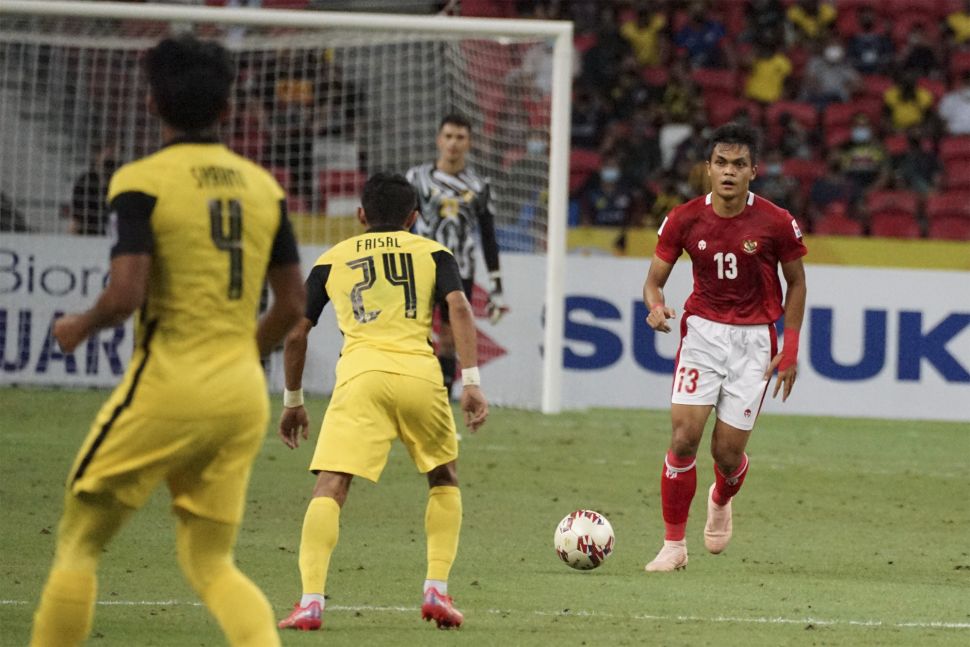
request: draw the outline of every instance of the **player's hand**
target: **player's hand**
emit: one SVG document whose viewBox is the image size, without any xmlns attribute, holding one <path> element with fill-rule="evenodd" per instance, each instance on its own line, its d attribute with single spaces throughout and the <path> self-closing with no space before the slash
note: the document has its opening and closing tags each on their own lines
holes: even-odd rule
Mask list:
<svg viewBox="0 0 970 647">
<path fill-rule="evenodd" d="M 89 331 L 83 316 L 78 314 L 70 314 L 59 318 L 54 322 L 53 331 L 53 335 L 58 342 L 61 348 L 66 353 L 72 353 L 78 345 L 88 337 Z"/>
<path fill-rule="evenodd" d="M 481 426 L 485 424 L 489 411 L 488 404 L 482 391 L 479 386 L 464 386 L 460 398 L 460 406 L 464 414 L 465 426 L 473 433 L 477 431 Z"/>
<path fill-rule="evenodd" d="M 309 426 L 308 414 L 304 406 L 301 405 L 296 407 L 284 407 L 281 416 L 279 424 L 278 433 L 284 444 L 293 450 L 299 446 L 300 436 L 304 440 L 308 440 Z"/>
<path fill-rule="evenodd" d="M 797 364 L 793 364 L 778 372 L 772 397 L 775 398 L 781 389 L 783 402 L 787 400 L 791 392 L 797 378 Z M 770 380 L 772 374 L 782 361 L 783 357 L 783 353 L 778 353 L 772 360 L 764 376 L 764 380 Z"/>
<path fill-rule="evenodd" d="M 501 292 L 492 292 L 489 296 L 487 307 L 488 316 L 492 325 L 497 324 L 510 309 L 505 302 Z"/>
<path fill-rule="evenodd" d="M 646 322 L 653 330 L 665 333 L 671 332 L 671 328 L 667 320 L 675 318 L 676 314 L 674 309 L 666 306 L 661 307 L 657 306 L 652 309 L 646 318 Z"/>
</svg>

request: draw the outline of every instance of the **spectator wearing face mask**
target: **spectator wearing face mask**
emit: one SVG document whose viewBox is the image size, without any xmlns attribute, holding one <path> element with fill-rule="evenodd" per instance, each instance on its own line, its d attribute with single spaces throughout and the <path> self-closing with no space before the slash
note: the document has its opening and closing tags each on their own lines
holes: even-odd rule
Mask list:
<svg viewBox="0 0 970 647">
<path fill-rule="evenodd" d="M 886 150 L 878 140 L 868 116 L 864 113 L 854 115 L 850 141 L 843 149 L 841 157 L 841 171 L 853 185 L 852 202 L 858 202 L 867 191 L 884 186 L 888 180 L 890 171 L 889 160 Z"/>
<path fill-rule="evenodd" d="M 580 197 L 581 221 L 583 225 L 600 226 L 623 227 L 631 226 L 634 203 L 634 193 L 621 182 L 621 172 L 619 161 L 614 157 L 607 157 L 604 161 L 598 177 L 593 177 Z"/>
<path fill-rule="evenodd" d="M 859 30 L 850 39 L 848 43 L 848 54 L 849 60 L 855 69 L 862 74 L 883 74 L 887 72 L 891 64 L 894 53 L 894 47 L 892 41 L 883 30 L 877 28 L 875 11 L 869 7 L 862 7 L 858 17 Z"/>
<path fill-rule="evenodd" d="M 831 102 L 847 102 L 860 86 L 860 76 L 846 59 L 844 47 L 835 39 L 831 39 L 823 48 L 820 55 L 813 56 L 807 64 L 802 83 L 802 99 L 815 104 L 821 110 Z"/>
<path fill-rule="evenodd" d="M 959 85 L 943 97 L 939 105 L 938 112 L 948 134 L 953 135 L 970 135 L 970 70 L 964 72 Z"/>
<path fill-rule="evenodd" d="M 751 191 L 767 199 L 792 213 L 802 213 L 802 201 L 799 192 L 799 184 L 797 180 L 783 174 L 783 158 L 779 150 L 775 149 L 767 153 L 763 161 L 759 166 L 757 174 L 751 185 Z"/>
<path fill-rule="evenodd" d="M 884 104 L 894 130 L 902 131 L 923 124 L 929 114 L 934 102 L 932 93 L 926 89 L 918 86 L 916 74 L 912 71 L 904 71 L 899 77 L 897 83 L 884 92 Z"/>
</svg>

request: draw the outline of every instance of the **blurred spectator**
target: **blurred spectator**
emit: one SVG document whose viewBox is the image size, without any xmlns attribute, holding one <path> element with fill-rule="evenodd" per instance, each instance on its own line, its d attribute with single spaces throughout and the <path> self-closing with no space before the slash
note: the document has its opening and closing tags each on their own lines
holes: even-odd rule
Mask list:
<svg viewBox="0 0 970 647">
<path fill-rule="evenodd" d="M 813 56 L 809 61 L 802 77 L 802 100 L 813 103 L 821 110 L 830 102 L 847 102 L 860 86 L 860 76 L 846 60 L 844 48 L 835 38 L 829 40 L 822 50 L 821 55 Z"/>
<path fill-rule="evenodd" d="M 765 104 L 780 101 L 784 96 L 785 84 L 786 80 L 793 71 L 792 61 L 778 49 L 772 49 L 760 44 L 756 49 L 756 54 L 751 66 L 751 71 L 745 87 L 745 96 Z"/>
<path fill-rule="evenodd" d="M 868 190 L 882 187 L 888 181 L 890 167 L 886 150 L 878 139 L 868 116 L 860 112 L 853 117 L 850 142 L 843 148 L 841 169 L 854 188 L 852 202 L 859 201 Z"/>
<path fill-rule="evenodd" d="M 501 211 L 512 218 L 511 226 L 502 226 L 506 230 L 519 233 L 520 237 L 532 238 L 537 228 L 544 227 L 548 206 L 548 188 L 540 179 L 547 177 L 549 160 L 548 147 L 548 134 L 543 129 L 533 129 L 529 133 L 526 143 L 525 155 L 513 161 L 506 171 L 509 180 L 504 191 L 498 196 L 501 206 Z"/>
<path fill-rule="evenodd" d="M 622 24 L 620 34 L 630 45 L 637 63 L 643 67 L 650 67 L 660 65 L 665 58 L 666 46 L 666 40 L 663 30 L 667 23 L 665 15 L 648 5 L 640 8 L 637 12 L 635 19 L 629 19 Z"/>
<path fill-rule="evenodd" d="M 938 53 L 937 45 L 930 42 L 927 37 L 924 25 L 917 22 L 911 26 L 911 30 L 907 37 L 907 41 L 898 56 L 900 68 L 904 71 L 913 71 L 917 76 L 924 77 L 937 76 L 940 68 L 940 57 Z"/>
<path fill-rule="evenodd" d="M 960 46 L 970 43 L 970 0 L 964 0 L 963 9 L 952 13 L 946 16 L 945 23 L 953 45 Z"/>
<path fill-rule="evenodd" d="M 614 115 L 622 119 L 626 119 L 632 116 L 637 109 L 647 106 L 653 98 L 654 90 L 648 85 L 641 75 L 635 60 L 632 56 L 623 61 L 620 75 L 610 92 L 614 108 Z"/>
<path fill-rule="evenodd" d="M 852 200 L 855 192 L 854 186 L 842 172 L 842 160 L 839 152 L 832 152 L 827 159 L 826 170 L 825 174 L 818 178 L 812 183 L 809 193 L 809 204 L 807 209 L 808 215 L 813 221 L 824 212 L 829 205 L 837 202 L 847 204 Z"/>
<path fill-rule="evenodd" d="M 786 16 L 785 8 L 781 0 L 751 0 L 746 10 L 746 18 L 747 26 L 745 31 L 742 35 L 742 39 L 750 43 L 771 48 L 775 48 L 783 45 Z"/>
<path fill-rule="evenodd" d="M 677 179 L 673 171 L 662 174 L 658 184 L 645 187 L 643 205 L 644 214 L 642 218 L 644 226 L 652 229 L 656 229 L 672 209 L 685 201 L 677 188 Z"/>
<path fill-rule="evenodd" d="M 779 118 L 780 133 L 777 146 L 785 158 L 792 158 L 809 159 L 814 155 L 809 135 L 804 126 L 788 112 L 782 112 Z"/>
<path fill-rule="evenodd" d="M 695 0 L 690 6 L 688 22 L 675 34 L 673 41 L 677 48 L 685 53 L 688 61 L 693 68 L 707 68 L 730 67 L 734 64 L 731 50 L 725 38 L 726 30 L 723 24 L 711 16 L 704 2 Z"/>
<path fill-rule="evenodd" d="M 888 72 L 892 63 L 894 52 L 893 42 L 883 29 L 876 28 L 876 13 L 871 7 L 862 7 L 859 12 L 858 23 L 860 29 L 848 40 L 848 50 L 849 60 L 856 70 L 863 74 L 884 74 Z"/>
<path fill-rule="evenodd" d="M 622 183 L 629 186 L 637 186 L 661 167 L 661 152 L 659 144 L 658 128 L 651 117 L 651 113 L 645 110 L 641 110 L 632 118 L 629 136 L 620 141 L 617 151 L 620 157 Z"/>
<path fill-rule="evenodd" d="M 970 135 L 970 69 L 962 73 L 961 82 L 943 97 L 938 108 L 938 113 L 945 127 L 947 133 L 951 135 Z"/>
<path fill-rule="evenodd" d="M 16 208 L 11 198 L 5 192 L 0 192 L 0 232 L 29 232 L 24 215 Z"/>
<path fill-rule="evenodd" d="M 620 72 L 621 62 L 631 54 L 629 43 L 621 37 L 616 25 L 617 21 L 614 7 L 610 4 L 603 4 L 600 9 L 600 17 L 595 44 L 583 54 L 582 62 L 581 81 L 586 87 L 596 87 L 611 88 L 616 85 Z"/>
<path fill-rule="evenodd" d="M 794 178 L 784 175 L 783 170 L 783 157 L 778 149 L 770 149 L 758 166 L 758 173 L 751 186 L 752 191 L 794 214 L 798 214 L 802 212 L 801 196 L 799 194 L 799 182 Z"/>
<path fill-rule="evenodd" d="M 828 3 L 822 3 L 818 0 L 799 0 L 790 6 L 787 12 L 787 17 L 795 33 L 796 40 L 805 41 L 813 41 L 822 39 L 827 33 L 835 21 L 837 14 L 835 7 Z"/>
<path fill-rule="evenodd" d="M 907 133 L 907 150 L 895 160 L 893 164 L 895 173 L 912 189 L 922 194 L 926 194 L 938 187 L 942 171 L 942 167 L 938 157 L 932 152 L 925 149 L 922 133 L 917 127 Z"/>
<path fill-rule="evenodd" d="M 89 236 L 102 236 L 107 233 L 108 213 L 106 200 L 108 188 L 111 177 L 119 165 L 115 145 L 109 144 L 102 146 L 95 151 L 90 168 L 76 179 L 72 192 L 71 215 L 71 230 L 73 234 Z"/>
<path fill-rule="evenodd" d="M 706 122 L 702 117 L 695 117 L 690 134 L 676 148 L 673 158 L 673 168 L 683 167 L 692 168 L 697 162 L 706 162 L 708 153 L 708 139 L 709 133 Z"/>
<path fill-rule="evenodd" d="M 633 224 L 632 220 L 634 197 L 633 192 L 621 183 L 621 170 L 617 158 L 606 158 L 599 175 L 592 178 L 580 196 L 581 208 L 581 217 L 583 225 L 628 227 Z"/>
<path fill-rule="evenodd" d="M 573 146 L 592 149 L 596 148 L 600 143 L 602 131 L 607 117 L 603 99 L 597 91 L 586 88 L 580 85 L 576 88 L 571 109 L 571 141 Z"/>
<path fill-rule="evenodd" d="M 702 98 L 698 87 L 692 79 L 686 62 L 682 59 L 676 59 L 670 66 L 668 82 L 663 90 L 662 101 L 662 106 L 664 117 L 667 122 L 682 123 L 688 123 L 700 109 L 702 105 Z"/>
<path fill-rule="evenodd" d="M 885 109 L 895 130 L 904 130 L 923 124 L 929 114 L 934 102 L 932 93 L 928 90 L 917 85 L 917 78 L 914 71 L 910 70 L 900 74 L 896 83 L 884 93 Z"/>
</svg>

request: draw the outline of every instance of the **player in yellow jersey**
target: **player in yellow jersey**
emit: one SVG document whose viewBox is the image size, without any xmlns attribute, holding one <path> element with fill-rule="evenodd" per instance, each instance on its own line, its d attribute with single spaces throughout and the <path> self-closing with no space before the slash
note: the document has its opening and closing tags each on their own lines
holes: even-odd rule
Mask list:
<svg viewBox="0 0 970 647">
<path fill-rule="evenodd" d="M 123 323 L 137 309 L 135 349 L 125 377 L 99 412 L 70 472 L 53 565 L 34 618 L 33 647 L 80 645 L 91 630 L 96 592 L 96 569 L 104 547 L 161 481 L 168 485 L 177 522 L 176 547 L 181 570 L 219 623 L 231 646 L 265 647 L 280 644 L 271 608 L 262 592 L 234 566 L 232 552 L 241 518 L 251 465 L 262 444 L 268 418 L 266 387 L 260 362 L 299 319 L 306 302 L 295 241 L 285 211 L 284 193 L 268 173 L 215 141 L 215 125 L 227 116 L 234 71 L 224 48 L 185 36 L 161 41 L 144 56 L 150 90 L 149 109 L 162 120 L 163 149 L 116 171 L 108 195 L 116 239 L 111 250 L 111 280 L 91 310 L 58 319 L 53 332 L 64 351 L 71 352 L 94 331 Z M 276 297 L 266 314 L 257 323 L 256 314 L 265 279 Z"/>
<path fill-rule="evenodd" d="M 309 434 L 301 384 L 309 333 L 327 302 L 333 302 L 344 343 L 336 369 L 336 384 L 309 469 L 318 477 L 303 524 L 299 560 L 304 595 L 291 614 L 279 623 L 280 628 L 319 630 L 330 558 L 338 538 L 339 516 L 354 475 L 377 481 L 384 468 L 393 439 L 400 437 L 419 471 L 427 474 L 430 489 L 425 518 L 428 563 L 421 616 L 442 628 L 459 627 L 464 619 L 447 594 L 447 579 L 457 551 L 462 512 L 456 469 L 458 450 L 455 425 L 443 379 L 430 341 L 433 305 L 446 302 L 450 310 L 456 345 L 463 367 L 463 389 L 460 402 L 468 429 L 475 432 L 486 420 L 489 408 L 480 388 L 476 346 L 476 328 L 454 256 L 439 243 L 408 232 L 417 216 L 415 192 L 402 175 L 378 173 L 366 182 L 358 215 L 368 232 L 335 245 L 318 259 L 306 282 L 308 298 L 306 316 L 287 337 L 284 353 L 286 388 L 279 432 L 285 444 L 294 449 Z"/>
</svg>

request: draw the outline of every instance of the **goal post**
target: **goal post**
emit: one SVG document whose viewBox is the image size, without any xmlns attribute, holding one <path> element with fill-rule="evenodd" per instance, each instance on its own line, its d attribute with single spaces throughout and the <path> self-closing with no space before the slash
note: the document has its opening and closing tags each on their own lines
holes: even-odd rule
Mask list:
<svg viewBox="0 0 970 647">
<path fill-rule="evenodd" d="M 145 154 L 158 145 L 158 131 L 144 108 L 144 82 L 137 73 L 139 53 L 165 35 L 185 30 L 223 41 L 247 76 L 247 94 L 234 97 L 236 116 L 223 130 L 228 144 L 269 167 L 291 193 L 291 212 L 302 243 L 329 244 L 359 232 L 351 215 L 363 177 L 376 170 L 403 170 L 434 158 L 434 134 L 442 114 L 455 110 L 470 116 L 473 126 L 472 166 L 492 181 L 499 239 L 504 248 L 544 256 L 542 331 L 541 390 L 538 407 L 550 414 L 561 410 L 572 43 L 573 28 L 570 22 L 216 7 L 33 0 L 2 0 L 0 10 L 0 183 L 5 199 L 36 234 L 66 234 L 75 182 L 109 141 L 123 162 Z M 291 102 L 288 110 L 269 107 L 265 79 L 276 79 L 275 92 Z M 545 151 L 527 150 L 526 141 L 539 137 L 548 142 Z M 505 284 L 539 278 L 505 276 Z"/>
</svg>

